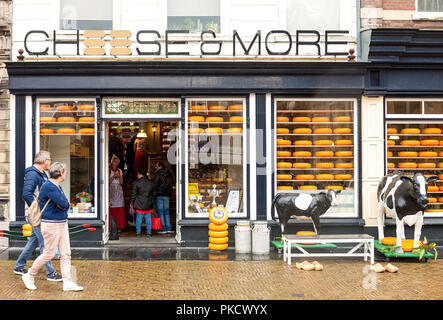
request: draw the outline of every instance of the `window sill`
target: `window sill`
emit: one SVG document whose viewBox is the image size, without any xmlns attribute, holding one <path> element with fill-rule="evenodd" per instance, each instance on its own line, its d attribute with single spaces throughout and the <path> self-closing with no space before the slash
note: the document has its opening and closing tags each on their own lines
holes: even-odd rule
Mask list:
<svg viewBox="0 0 443 320">
<path fill-rule="evenodd" d="M 417 12 L 413 14 L 412 19 L 415 20 L 442 20 L 443 22 L 443 12 Z"/>
</svg>

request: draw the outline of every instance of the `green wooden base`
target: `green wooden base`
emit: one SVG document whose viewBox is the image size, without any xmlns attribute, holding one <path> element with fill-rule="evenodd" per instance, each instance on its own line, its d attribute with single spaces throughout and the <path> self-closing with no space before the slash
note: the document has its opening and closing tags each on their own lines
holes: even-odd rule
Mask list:
<svg viewBox="0 0 443 320">
<path fill-rule="evenodd" d="M 312 245 L 300 244 L 296 244 L 299 246 L 303 248 L 336 248 L 338 247 L 334 244 L 330 243 L 326 243 L 322 244 L 323 243 L 319 243 L 317 244 Z M 278 249 L 283 249 L 284 247 L 283 241 L 279 240 L 273 240 L 275 241 L 271 241 L 272 245 L 273 245 Z M 294 244 L 290 247 L 295 248 L 296 248 Z"/>
<path fill-rule="evenodd" d="M 391 258 L 417 258 L 419 257 L 419 253 L 410 252 L 398 253 L 394 251 L 395 252 L 383 252 L 382 249 L 388 249 L 392 247 L 393 246 L 383 245 L 376 240 L 375 239 L 374 244 L 375 249 L 385 256 Z M 428 252 L 422 257 L 427 258 L 434 258 L 434 254 Z"/>
</svg>

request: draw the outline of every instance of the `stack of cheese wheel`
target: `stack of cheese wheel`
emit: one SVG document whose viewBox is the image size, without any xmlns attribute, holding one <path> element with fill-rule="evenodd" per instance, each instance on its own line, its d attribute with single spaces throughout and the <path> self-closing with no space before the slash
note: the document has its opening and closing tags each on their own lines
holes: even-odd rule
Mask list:
<svg viewBox="0 0 443 320">
<path fill-rule="evenodd" d="M 299 231 L 295 234 L 298 235 L 316 235 L 316 233 L 312 231 Z M 317 243 L 302 243 L 300 244 L 307 245 L 314 245 Z"/>
<path fill-rule="evenodd" d="M 210 250 L 215 250 L 220 251 L 228 249 L 228 240 L 229 242 L 228 233 L 228 225 L 226 222 L 228 218 L 228 214 L 226 209 L 221 207 L 215 207 L 209 210 L 209 219 L 211 223 L 208 225 L 209 231 L 208 230 L 209 238 L 209 244 L 208 246 Z"/>
</svg>

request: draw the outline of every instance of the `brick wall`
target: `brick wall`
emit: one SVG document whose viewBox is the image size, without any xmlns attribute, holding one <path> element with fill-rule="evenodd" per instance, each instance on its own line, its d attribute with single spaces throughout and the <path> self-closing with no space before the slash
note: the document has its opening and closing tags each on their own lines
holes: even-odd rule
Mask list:
<svg viewBox="0 0 443 320">
<path fill-rule="evenodd" d="M 415 10 L 415 0 L 384 0 L 386 1 L 382 1 L 382 8 L 386 10 Z"/>
</svg>

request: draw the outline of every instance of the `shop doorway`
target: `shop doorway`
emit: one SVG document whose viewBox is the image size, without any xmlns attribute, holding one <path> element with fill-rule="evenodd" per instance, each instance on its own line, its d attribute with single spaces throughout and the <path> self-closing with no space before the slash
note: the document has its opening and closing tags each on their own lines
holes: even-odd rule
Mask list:
<svg viewBox="0 0 443 320">
<path fill-rule="evenodd" d="M 130 121 L 104 121 L 105 133 L 104 145 L 106 150 L 103 154 L 102 162 L 106 164 L 106 170 L 102 171 L 105 176 L 104 182 L 105 198 L 108 205 L 105 209 L 105 221 L 107 225 L 109 236 L 108 244 L 176 244 L 178 239 L 177 228 L 180 190 L 179 186 L 178 137 L 179 121 L 164 121 L 132 120 Z M 150 234 L 148 232 L 145 218 L 151 219 L 145 213 L 141 222 L 137 222 L 137 213 L 131 210 L 131 197 L 135 183 L 140 177 L 139 172 L 144 172 L 147 179 L 153 182 L 162 200 L 161 204 L 157 199 L 153 199 L 155 206 L 150 216 L 157 218 L 164 217 L 161 230 L 156 229 L 152 219 Z M 113 237 L 118 230 L 118 241 Z M 141 227 L 139 232 L 137 224 Z"/>
</svg>

